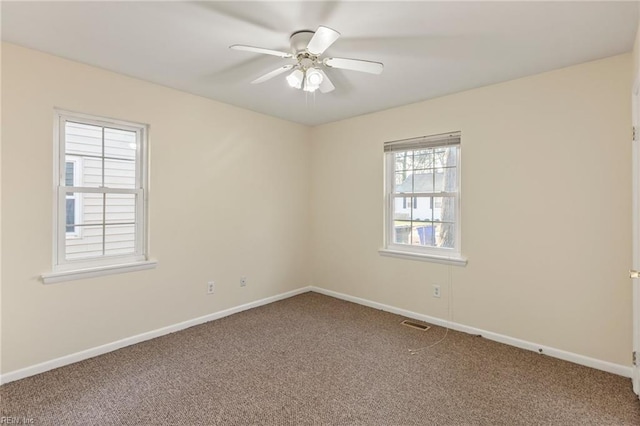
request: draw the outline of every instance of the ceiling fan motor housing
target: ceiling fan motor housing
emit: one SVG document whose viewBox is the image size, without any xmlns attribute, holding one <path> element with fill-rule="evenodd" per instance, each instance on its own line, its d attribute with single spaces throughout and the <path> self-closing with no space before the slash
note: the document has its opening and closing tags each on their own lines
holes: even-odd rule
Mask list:
<svg viewBox="0 0 640 426">
<path fill-rule="evenodd" d="M 309 43 L 315 32 L 308 30 L 302 30 L 293 33 L 290 37 L 290 44 L 292 49 L 292 53 L 297 56 L 298 54 L 306 52 L 306 48 Z"/>
</svg>

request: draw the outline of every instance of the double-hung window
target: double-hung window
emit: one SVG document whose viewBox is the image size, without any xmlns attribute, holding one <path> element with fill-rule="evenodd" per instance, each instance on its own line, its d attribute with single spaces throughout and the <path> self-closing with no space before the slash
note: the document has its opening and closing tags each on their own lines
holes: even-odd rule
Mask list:
<svg viewBox="0 0 640 426">
<path fill-rule="evenodd" d="M 55 158 L 55 203 L 54 258 L 53 273 L 43 274 L 44 282 L 52 282 L 130 270 L 145 269 L 156 263 L 147 260 L 146 210 L 147 200 L 147 129 L 146 125 L 56 110 L 55 119 L 56 153 Z"/>
<path fill-rule="evenodd" d="M 460 210 L 460 148 L 461 136 L 459 132 L 449 133 L 384 143 L 385 163 L 385 194 L 386 198 L 384 244 L 381 254 L 449 262 L 456 264 L 466 263 L 461 254 Z"/>
</svg>

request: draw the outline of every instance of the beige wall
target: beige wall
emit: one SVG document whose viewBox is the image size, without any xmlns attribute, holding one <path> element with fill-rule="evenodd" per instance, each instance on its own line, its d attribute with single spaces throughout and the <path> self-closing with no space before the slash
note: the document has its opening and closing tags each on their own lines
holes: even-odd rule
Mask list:
<svg viewBox="0 0 640 426">
<path fill-rule="evenodd" d="M 634 81 L 637 75 L 640 69 L 640 28 L 636 35 L 636 36 L 632 53 L 632 78 Z"/>
<path fill-rule="evenodd" d="M 2 225 L 1 227 L 2 219 L 2 149 L 2 133 L 0 130 L 0 375 L 2 372 L 2 367 L 3 362 L 2 351 L 3 353 L 2 337 L 1 333 L 2 329 Z M 0 98 L 1 100 L 2 86 L 1 82 L 2 76 L 2 67 L 0 66 Z M 0 129 L 2 129 L 2 102 L 0 102 Z M 0 49 L 0 64 L 2 63 L 2 49 Z"/>
<path fill-rule="evenodd" d="M 640 25 L 639 25 L 638 29 L 636 35 L 632 52 L 632 58 L 633 63 L 632 68 L 633 71 L 632 76 L 633 81 L 635 81 L 637 75 L 640 70 Z M 638 20 L 639 24 L 640 24 L 640 9 L 639 10 L 639 15 Z"/>
<path fill-rule="evenodd" d="M 312 252 L 314 285 L 355 296 L 564 350 L 623 365 L 630 365 L 631 339 L 631 288 L 627 274 L 631 259 L 630 79 L 631 55 L 627 54 L 313 128 L 312 133 Z M 462 130 L 462 250 L 469 260 L 466 268 L 384 257 L 376 251 L 382 246 L 383 182 L 383 141 Z M 431 298 L 431 284 L 442 284 L 442 299 Z"/>
<path fill-rule="evenodd" d="M 14 370 L 310 284 L 627 366 L 631 349 L 631 293 L 626 273 L 630 264 L 630 72 L 633 55 L 624 55 L 310 129 L 163 87 L 8 44 L 2 44 L 2 236 L 1 278 L 2 374 Z M 51 269 L 53 107 L 151 124 L 151 255 L 161 263 L 154 270 L 48 285 L 41 284 L 38 275 Z M 464 268 L 378 256 L 382 241 L 382 145 L 384 141 L 461 129 L 462 133 L 463 251 L 470 263 Z M 206 296 L 204 284 L 211 279 L 217 282 L 216 295 Z M 443 298 L 431 298 L 431 284 L 442 285 Z M 250 285 L 240 289 L 237 279 L 246 274 Z"/>
<path fill-rule="evenodd" d="M 9 44 L 2 44 L 2 246 L 2 373 L 14 370 L 301 287 L 309 284 L 309 128 Z M 159 260 L 158 269 L 48 285 L 41 284 L 38 276 L 52 268 L 52 140 L 54 107 L 149 124 L 151 155 L 150 241 L 152 258 Z M 216 294 L 206 295 L 206 281 L 216 280 Z M 248 276 L 248 287 L 239 288 L 240 276 Z"/>
</svg>

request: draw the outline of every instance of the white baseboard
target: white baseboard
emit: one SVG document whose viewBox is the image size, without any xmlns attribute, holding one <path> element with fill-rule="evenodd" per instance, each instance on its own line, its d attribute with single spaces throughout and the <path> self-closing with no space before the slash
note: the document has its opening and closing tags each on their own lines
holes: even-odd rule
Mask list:
<svg viewBox="0 0 640 426">
<path fill-rule="evenodd" d="M 110 352 L 128 346 L 201 324 L 235 314 L 250 309 L 268 304 L 285 299 L 307 292 L 311 291 L 311 287 L 303 287 L 298 289 L 262 299 L 189 320 L 126 338 L 113 342 L 68 355 L 0 375 L 0 384 L 4 384 L 51 370 Z"/>
<path fill-rule="evenodd" d="M 311 286 L 309 290 L 322 294 L 358 304 L 389 312 L 406 317 L 449 328 L 454 330 L 476 335 L 480 335 L 485 338 L 498 342 L 539 353 L 560 359 L 625 377 L 632 378 L 632 366 L 626 366 L 592 358 L 539 344 L 507 336 L 430 316 L 402 309 L 376 302 L 314 286 Z"/>
<path fill-rule="evenodd" d="M 476 335 L 480 335 L 488 339 L 524 349 L 542 353 L 549 356 L 630 378 L 632 374 L 631 366 L 620 365 L 549 347 L 472 327 L 425 315 L 318 287 L 308 286 L 210 314 L 158 329 L 143 333 L 89 349 L 0 375 L 0 384 L 4 384 L 51 370 L 100 355 L 128 346 L 221 318 L 253 308 L 265 305 L 311 291 L 362 305 L 445 327 L 458 331 Z"/>
</svg>

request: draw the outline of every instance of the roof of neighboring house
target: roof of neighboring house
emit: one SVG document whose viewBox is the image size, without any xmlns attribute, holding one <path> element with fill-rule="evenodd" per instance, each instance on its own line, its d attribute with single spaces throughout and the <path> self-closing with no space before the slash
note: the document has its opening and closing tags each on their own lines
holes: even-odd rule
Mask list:
<svg viewBox="0 0 640 426">
<path fill-rule="evenodd" d="M 433 173 L 423 173 L 419 174 L 409 174 L 401 184 L 396 186 L 396 192 L 434 192 L 433 179 Z M 435 183 L 437 189 L 443 188 L 444 173 L 435 173 Z"/>
</svg>

